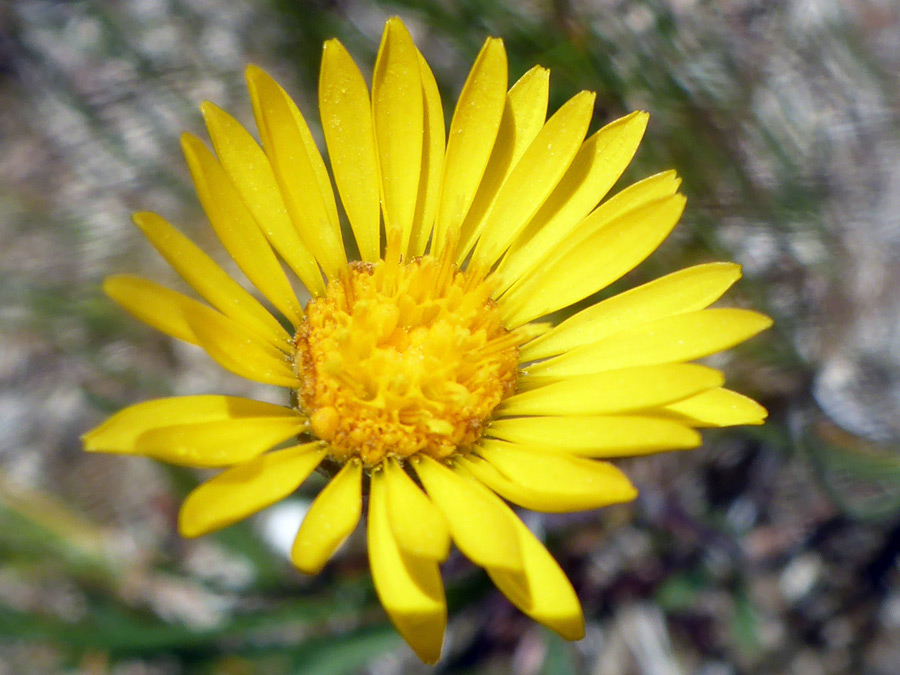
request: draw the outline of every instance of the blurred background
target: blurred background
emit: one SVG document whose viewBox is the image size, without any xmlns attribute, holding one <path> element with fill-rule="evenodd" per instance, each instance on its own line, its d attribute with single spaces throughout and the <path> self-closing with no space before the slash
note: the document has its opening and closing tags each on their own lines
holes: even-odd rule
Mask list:
<svg viewBox="0 0 900 675">
<path fill-rule="evenodd" d="M 110 272 L 138 272 L 172 285 L 175 277 L 129 222 L 134 210 L 157 210 L 213 251 L 218 251 L 191 189 L 177 143 L 181 130 L 203 131 L 197 104 L 207 98 L 251 123 L 242 70 L 250 62 L 266 67 L 292 93 L 315 128 L 317 75 L 322 40 L 339 36 L 368 75 L 385 18 L 401 15 L 436 72 L 448 116 L 477 50 L 488 34 L 506 39 L 512 82 L 536 62 L 551 69 L 551 111 L 582 88 L 599 92 L 594 128 L 635 108 L 651 112 L 650 131 L 621 185 L 666 168 L 677 168 L 690 201 L 682 224 L 658 252 L 612 290 L 619 290 L 691 263 L 725 259 L 743 263 L 745 274 L 727 304 L 760 308 L 777 319 L 774 329 L 715 361 L 735 388 L 758 398 L 772 412 L 767 426 L 707 432 L 702 450 L 621 462 L 642 491 L 636 504 L 571 516 L 524 515 L 569 574 L 584 604 L 588 623 L 586 639 L 570 645 L 517 613 L 477 569 L 455 554 L 444 567 L 452 616 L 439 672 L 642 674 L 840 673 L 896 675 L 900 668 L 900 9 L 894 0 L 585 0 L 471 0 L 364 2 L 358 0 L 6 0 L 0 11 L 0 673 L 413 673 L 425 671 L 387 622 L 371 588 L 361 531 L 315 579 L 292 570 L 286 556 L 294 530 L 321 481 L 311 480 L 295 497 L 247 522 L 196 541 L 182 540 L 174 530 L 178 504 L 202 476 L 139 458 L 85 455 L 78 435 L 128 403 L 171 394 L 230 393 L 270 400 L 278 393 L 228 375 L 196 350 L 170 340 L 135 321 L 102 296 L 99 283 Z"/>
</svg>

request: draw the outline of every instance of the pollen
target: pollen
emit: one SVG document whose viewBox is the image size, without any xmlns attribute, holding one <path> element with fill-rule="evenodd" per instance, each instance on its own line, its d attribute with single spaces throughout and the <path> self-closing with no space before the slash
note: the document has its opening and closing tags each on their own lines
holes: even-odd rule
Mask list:
<svg viewBox="0 0 900 675">
<path fill-rule="evenodd" d="M 295 367 L 303 385 L 297 390 L 297 405 L 308 420 L 311 432 L 330 444 L 333 458 L 342 463 L 358 457 L 371 468 L 389 456 L 403 460 L 421 452 L 439 460 L 464 452 L 480 438 L 494 408 L 516 388 L 519 345 L 525 340 L 520 332 L 505 330 L 491 295 L 494 286 L 486 279 L 462 272 L 446 257 L 423 256 L 404 262 L 351 263 L 338 278 L 329 283 L 324 295 L 311 301 L 296 336 Z"/>
</svg>

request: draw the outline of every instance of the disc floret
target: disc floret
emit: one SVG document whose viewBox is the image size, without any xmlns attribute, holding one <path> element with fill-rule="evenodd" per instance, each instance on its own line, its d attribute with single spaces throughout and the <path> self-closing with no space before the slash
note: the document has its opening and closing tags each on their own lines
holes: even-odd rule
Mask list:
<svg viewBox="0 0 900 675">
<path fill-rule="evenodd" d="M 448 260 L 427 255 L 404 262 L 351 263 L 338 278 L 329 284 L 324 295 L 311 301 L 296 337 L 296 367 L 303 384 L 297 393 L 298 407 L 309 419 L 312 433 L 330 443 L 332 458 L 343 463 L 357 456 L 370 468 L 389 456 L 406 459 L 420 452 L 440 460 L 462 451 L 480 438 L 494 408 L 515 389 L 520 335 L 505 330 L 491 295 L 493 288 L 490 280 L 461 271 Z"/>
</svg>

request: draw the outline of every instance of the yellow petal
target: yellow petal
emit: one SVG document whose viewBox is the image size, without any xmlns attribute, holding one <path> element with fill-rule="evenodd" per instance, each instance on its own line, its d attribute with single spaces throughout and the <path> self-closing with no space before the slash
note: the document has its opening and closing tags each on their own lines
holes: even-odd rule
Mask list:
<svg viewBox="0 0 900 675">
<path fill-rule="evenodd" d="M 551 555 L 519 519 L 515 518 L 515 525 L 524 561 L 524 573 L 531 593 L 522 594 L 520 576 L 501 569 L 488 569 L 488 573 L 494 583 L 509 600 L 528 616 L 551 629 L 567 640 L 581 640 L 585 634 L 583 613 L 577 596 L 570 582 Z"/>
<path fill-rule="evenodd" d="M 273 119 L 265 116 L 267 105 L 272 103 L 272 98 L 285 104 L 293 121 L 291 127 L 297 131 L 310 169 L 318 189 L 325 220 L 339 230 L 338 216 L 331 181 L 315 140 L 302 114 L 294 101 L 277 82 L 261 69 L 252 64 L 247 67 L 245 73 L 254 113 L 263 143 L 263 147 L 267 149 L 278 142 L 280 130 L 277 124 L 273 127 L 272 123 Z M 276 114 L 275 121 L 280 119 Z"/>
<path fill-rule="evenodd" d="M 319 82 L 319 106 L 322 125 L 331 165 L 344 208 L 352 228 L 363 260 L 373 262 L 379 259 L 380 242 L 379 172 L 375 144 L 371 105 L 367 85 L 354 61 L 340 42 L 333 39 L 324 43 Z"/>
<path fill-rule="evenodd" d="M 179 530 L 182 536 L 193 538 L 228 526 L 253 514 L 286 497 L 299 487 L 318 465 L 326 453 L 326 449 L 319 443 L 309 443 L 271 452 L 229 469 L 203 484 L 189 494 L 179 513 Z"/>
<path fill-rule="evenodd" d="M 302 309 L 286 276 L 270 246 L 231 181 L 214 156 L 198 137 L 187 134 L 182 134 L 182 148 L 190 169 L 198 196 L 210 222 L 226 249 L 241 269 L 266 298 L 297 327 L 302 321 Z"/>
<path fill-rule="evenodd" d="M 424 123 L 423 90 L 418 52 L 406 28 L 398 18 L 392 18 L 386 23 L 374 70 L 372 103 L 376 144 L 379 157 L 386 233 L 390 233 L 395 228 L 400 231 L 402 251 L 407 250 L 414 219 L 420 180 L 423 146 Z"/>
<path fill-rule="evenodd" d="M 453 540 L 464 554 L 477 564 L 486 567 L 495 567 L 521 571 L 522 561 L 513 523 L 515 517 L 497 497 L 476 482 L 470 481 L 429 457 L 424 456 L 413 465 L 428 494 L 447 520 Z"/>
<path fill-rule="evenodd" d="M 499 128 L 490 159 L 473 202 L 460 229 L 460 240 L 457 247 L 456 258 L 458 264 L 462 263 L 481 234 L 487 217 L 496 201 L 502 186 L 525 151 L 531 144 L 543 125 L 546 117 L 549 86 L 549 70 L 536 66 L 530 70 L 512 87 L 508 93 Z"/>
<path fill-rule="evenodd" d="M 562 377 L 636 366 L 691 361 L 729 348 L 746 340 L 772 325 L 770 317 L 749 310 L 737 309 L 707 309 L 658 319 L 614 334 L 595 343 L 579 347 L 528 367 L 529 373 L 538 376 Z"/>
<path fill-rule="evenodd" d="M 485 225 L 484 232 L 476 245 L 470 265 L 474 268 L 488 270 L 493 265 L 541 206 L 571 164 L 583 140 L 591 119 L 596 94 L 584 91 L 574 96 L 551 117 L 528 147 L 502 187 Z"/>
<path fill-rule="evenodd" d="M 694 426 L 722 427 L 740 425 L 755 425 L 762 424 L 768 415 L 767 410 L 754 400 L 738 393 L 724 388 L 718 388 L 707 391 L 684 400 L 666 406 L 663 410 L 675 413 Z"/>
<path fill-rule="evenodd" d="M 580 502 L 564 495 L 550 494 L 546 491 L 540 491 L 513 481 L 494 466 L 480 457 L 471 455 L 459 461 L 460 466 L 468 471 L 479 481 L 510 502 L 528 509 L 548 513 L 568 513 L 595 508 L 591 506 L 578 506 Z M 524 578 L 520 578 L 520 585 L 523 589 L 527 589 L 527 583 Z M 609 504 L 599 504 L 604 506 Z"/>
<path fill-rule="evenodd" d="M 256 381 L 291 387 L 299 386 L 299 381 L 294 373 L 287 354 L 237 322 L 204 305 L 181 294 L 139 277 L 116 275 L 107 278 L 104 283 L 104 291 L 134 316 L 169 335 L 200 346 L 215 360 L 227 370 Z"/>
<path fill-rule="evenodd" d="M 436 207 L 440 189 L 441 171 L 444 155 L 446 130 L 444 124 L 443 110 L 439 92 L 433 73 L 422 55 L 418 54 L 424 101 L 424 131 L 420 181 L 415 216 L 408 249 L 409 258 L 423 255 L 432 231 Z"/>
<path fill-rule="evenodd" d="M 507 96 L 507 100 L 512 113 L 516 129 L 516 138 L 511 155 L 510 170 L 514 167 L 541 130 L 545 122 L 549 97 L 549 70 L 540 66 L 534 66 L 521 77 L 510 89 Z"/>
<path fill-rule="evenodd" d="M 646 128 L 648 117 L 646 112 L 635 112 L 605 126 L 585 141 L 560 182 L 513 244 L 499 268 L 506 283 L 511 283 L 525 276 L 543 260 L 556 243 L 565 239 L 573 232 L 581 221 L 599 202 L 620 176 L 634 155 Z M 675 172 L 668 172 L 669 179 L 674 180 Z"/>
<path fill-rule="evenodd" d="M 562 453 L 557 453 L 526 446 L 488 439 L 481 439 L 476 451 L 486 462 L 500 473 L 505 480 L 495 481 L 490 474 L 479 475 L 477 460 L 465 465 L 476 477 L 505 498 L 526 508 L 549 512 L 567 512 L 591 509 L 632 500 L 637 496 L 637 492 L 625 475 L 611 464 Z"/>
<path fill-rule="evenodd" d="M 450 531 L 443 515 L 406 473 L 395 461 L 389 460 L 384 463 L 384 481 L 387 494 L 388 515 L 390 524 L 396 540 L 401 549 L 414 556 L 444 561 L 449 553 L 450 539 Z"/>
<path fill-rule="evenodd" d="M 637 455 L 666 450 L 690 449 L 700 446 L 701 436 L 689 427 L 675 421 L 645 416 L 560 416 L 556 417 L 533 417 L 505 418 L 492 421 L 486 433 L 491 436 L 522 445 L 592 457 L 613 457 Z"/>
<path fill-rule="evenodd" d="M 201 107 L 208 131 L 222 166 L 237 189 L 254 219 L 269 241 L 313 295 L 321 295 L 324 291 L 324 283 L 316 260 L 302 242 L 289 216 L 278 186 L 271 164 L 263 151 L 247 130 L 234 118 L 210 102 L 204 102 Z"/>
<path fill-rule="evenodd" d="M 218 363 L 224 368 L 238 375 L 258 382 L 294 388 L 301 384 L 288 357 L 272 348 L 235 322 L 220 314 L 214 312 L 208 316 L 200 317 L 189 316 L 188 321 L 197 339 L 197 343 Z"/>
<path fill-rule="evenodd" d="M 361 515 L 362 495 L 362 469 L 359 461 L 351 461 L 341 469 L 315 499 L 306 515 L 294 541 L 291 553 L 291 559 L 296 567 L 307 574 L 316 574 L 322 569 L 334 553 L 357 526 Z"/>
<path fill-rule="evenodd" d="M 681 180 L 673 169 L 648 177 L 625 188 L 600 205 L 593 213 L 602 214 L 605 220 L 612 220 L 645 204 L 676 194 L 681 184 Z"/>
<path fill-rule="evenodd" d="M 259 114 L 265 111 L 266 97 L 278 92 L 293 119 L 293 127 L 298 131 L 300 140 L 318 189 L 318 194 L 321 198 L 326 220 L 337 228 L 339 234 L 339 221 L 330 177 L 315 140 L 302 114 L 294 101 L 280 85 L 266 73 L 254 65 L 249 65 L 245 72 L 255 116 L 259 124 Z M 267 142 L 277 141 L 279 130 L 271 125 L 271 120 L 267 119 L 263 124 L 267 131 L 260 131 L 264 144 L 264 148 L 268 148 Z"/>
<path fill-rule="evenodd" d="M 134 453 L 174 464 L 196 467 L 217 467 L 228 466 L 246 461 L 299 434 L 305 428 L 305 420 L 298 415 L 290 416 L 252 418 L 171 425 L 148 430 L 136 440 Z"/>
<path fill-rule="evenodd" d="M 246 73 L 253 108 L 266 153 L 272 165 L 286 208 L 303 243 L 314 256 L 329 278 L 335 276 L 347 264 L 332 188 L 323 163 L 307 125 L 295 103 L 277 83 L 259 68 L 250 65 Z"/>
<path fill-rule="evenodd" d="M 104 280 L 103 289 L 106 294 L 132 315 L 156 329 L 166 334 L 193 344 L 199 344 L 199 341 L 187 317 L 197 316 L 205 319 L 219 314 L 207 306 L 182 294 L 140 277 L 129 275 L 112 275 Z"/>
<path fill-rule="evenodd" d="M 572 377 L 512 396 L 501 403 L 496 412 L 504 416 L 521 415 L 596 415 L 641 410 L 672 403 L 721 385 L 725 379 L 719 371 L 693 364 L 677 364 L 630 368 Z"/>
<path fill-rule="evenodd" d="M 274 317 L 254 298 L 236 282 L 196 245 L 157 214 L 145 212 L 134 214 L 133 220 L 147 238 L 176 271 L 205 299 L 217 309 L 242 324 L 287 353 L 291 353 L 293 349 L 291 337 Z"/>
<path fill-rule="evenodd" d="M 524 345 L 520 351 L 520 359 L 527 362 L 565 352 L 579 346 L 596 342 L 610 335 L 662 318 L 705 308 L 717 300 L 740 276 L 740 266 L 733 263 L 709 263 L 686 268 L 612 297 L 579 312 L 536 339 Z"/>
<path fill-rule="evenodd" d="M 475 62 L 460 95 L 451 124 L 443 167 L 443 176 L 435 223 L 432 253 L 440 255 L 447 244 L 448 235 L 457 233 L 475 196 L 489 159 L 498 131 L 506 99 L 507 79 L 507 59 L 502 40 L 490 37 L 485 43 Z"/>
<path fill-rule="evenodd" d="M 576 302 L 605 287 L 642 262 L 665 238 L 676 224 L 684 208 L 685 200 L 682 195 L 674 195 L 645 204 L 610 221 L 606 219 L 602 207 L 586 218 L 578 232 L 560 245 L 549 261 L 524 282 L 512 289 L 501 298 L 500 306 L 506 327 L 512 328 Z"/>
<path fill-rule="evenodd" d="M 433 663 L 439 660 L 446 622 L 446 602 L 437 562 L 431 559 L 412 556 L 400 549 L 390 526 L 386 491 L 381 472 L 375 472 L 372 477 L 368 522 L 368 545 L 371 570 L 376 591 L 384 608 L 395 627 L 424 663 Z"/>
<path fill-rule="evenodd" d="M 297 412 L 291 409 L 268 403 L 235 397 L 215 395 L 181 396 L 151 400 L 130 406 L 113 415 L 102 424 L 82 436 L 85 450 L 128 454 L 137 452 L 137 443 L 142 436 L 149 431 L 163 427 L 176 425 L 199 424 L 261 418 L 295 420 L 301 419 Z"/>
</svg>

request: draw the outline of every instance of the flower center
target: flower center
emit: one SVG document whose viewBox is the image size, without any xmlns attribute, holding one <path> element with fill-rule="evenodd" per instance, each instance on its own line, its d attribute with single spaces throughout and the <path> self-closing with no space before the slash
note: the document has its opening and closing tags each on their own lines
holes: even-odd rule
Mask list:
<svg viewBox="0 0 900 675">
<path fill-rule="evenodd" d="M 425 256 L 406 262 L 351 263 L 340 277 L 328 285 L 325 295 L 310 302 L 296 338 L 295 367 L 303 383 L 297 392 L 298 406 L 309 419 L 312 433 L 330 443 L 334 459 L 343 463 L 357 456 L 368 466 L 375 466 L 388 456 L 405 458 L 420 452 L 439 459 L 464 451 L 481 436 L 492 410 L 515 389 L 521 333 L 506 331 L 491 296 L 492 286 L 485 279 L 468 276 L 449 260 Z"/>
</svg>

